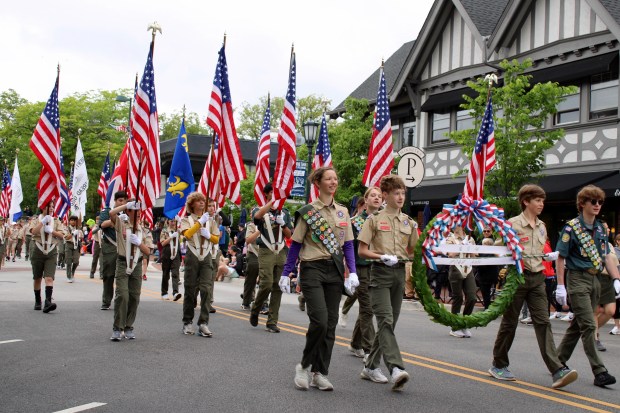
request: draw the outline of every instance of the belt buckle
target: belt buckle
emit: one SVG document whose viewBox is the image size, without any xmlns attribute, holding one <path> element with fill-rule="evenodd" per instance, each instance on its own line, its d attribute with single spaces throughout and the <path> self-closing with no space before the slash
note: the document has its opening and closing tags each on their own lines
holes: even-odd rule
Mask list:
<svg viewBox="0 0 620 413">
<path fill-rule="evenodd" d="M 591 275 L 593 275 L 593 276 L 598 274 L 598 270 L 594 268 L 590 268 L 586 269 L 586 271 L 587 272 Z"/>
</svg>

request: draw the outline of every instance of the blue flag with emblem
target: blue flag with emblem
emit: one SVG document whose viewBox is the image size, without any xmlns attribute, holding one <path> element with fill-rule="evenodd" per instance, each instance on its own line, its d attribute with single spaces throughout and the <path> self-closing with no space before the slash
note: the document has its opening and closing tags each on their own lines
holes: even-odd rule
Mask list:
<svg viewBox="0 0 620 413">
<path fill-rule="evenodd" d="M 164 215 L 170 219 L 177 215 L 186 202 L 187 196 L 195 190 L 195 183 L 188 151 L 187 136 L 183 119 L 181 126 L 176 145 L 167 182 L 167 186 L 164 207 Z"/>
</svg>

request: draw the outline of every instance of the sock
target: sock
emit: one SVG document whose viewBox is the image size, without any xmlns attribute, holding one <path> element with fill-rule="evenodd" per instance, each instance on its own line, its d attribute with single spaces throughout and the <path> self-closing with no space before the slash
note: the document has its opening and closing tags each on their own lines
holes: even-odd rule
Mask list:
<svg viewBox="0 0 620 413">
<path fill-rule="evenodd" d="M 47 286 L 46 285 L 45 290 L 46 301 L 51 301 L 53 289 L 53 286 Z"/>
<path fill-rule="evenodd" d="M 41 303 L 41 291 L 40 289 L 38 290 L 34 290 L 35 302 L 37 303 Z"/>
</svg>

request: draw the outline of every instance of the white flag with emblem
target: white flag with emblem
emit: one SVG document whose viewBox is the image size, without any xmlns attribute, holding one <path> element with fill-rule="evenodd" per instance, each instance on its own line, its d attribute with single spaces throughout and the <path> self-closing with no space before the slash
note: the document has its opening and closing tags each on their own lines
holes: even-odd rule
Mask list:
<svg viewBox="0 0 620 413">
<path fill-rule="evenodd" d="M 73 176 L 73 180 L 71 188 L 72 193 L 71 200 L 71 210 L 73 215 L 79 215 L 83 217 L 85 216 L 85 208 L 87 200 L 87 191 L 89 183 L 85 161 L 80 140 L 78 138 L 74 168 Z"/>
</svg>

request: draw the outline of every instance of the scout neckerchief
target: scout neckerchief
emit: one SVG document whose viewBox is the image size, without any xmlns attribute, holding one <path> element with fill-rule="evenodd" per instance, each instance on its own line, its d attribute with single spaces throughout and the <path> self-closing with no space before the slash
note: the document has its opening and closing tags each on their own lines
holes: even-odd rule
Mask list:
<svg viewBox="0 0 620 413">
<path fill-rule="evenodd" d="M 47 234 L 44 232 L 45 225 L 52 225 L 52 228 L 54 228 L 55 224 L 54 218 L 52 218 L 52 222 L 49 224 L 43 224 L 40 230 L 40 235 L 42 242 L 35 242 L 36 246 L 46 255 L 54 248 L 56 247 L 56 243 L 54 238 L 51 233 L 49 237 L 46 237 Z"/>
<path fill-rule="evenodd" d="M 199 261 L 203 261 L 211 253 L 213 259 L 215 256 L 214 248 L 215 244 L 212 244 L 206 239 L 200 235 L 199 231 L 196 231 L 192 237 L 194 245 L 193 247 L 189 242 L 187 245 L 190 250 L 197 257 Z M 191 215 L 189 215 L 188 220 L 191 228 L 193 227 L 195 222 Z M 203 247 L 203 252 L 204 253 L 200 254 L 200 248 L 201 242 Z M 205 225 L 209 225 L 211 221 L 209 219 Z"/>
<path fill-rule="evenodd" d="M 282 238 L 282 227 L 278 225 L 278 234 L 277 241 L 271 241 L 275 240 L 273 232 L 273 225 L 272 221 L 275 221 L 275 217 L 274 219 L 273 214 L 270 210 L 269 212 L 265 214 L 263 218 L 265 223 L 265 229 L 266 227 L 268 237 L 261 238 L 266 247 L 275 253 L 283 249 L 284 245 Z"/>
<path fill-rule="evenodd" d="M 78 245 L 78 235 L 76 232 L 76 228 L 69 226 L 69 230 L 71 234 L 72 238 L 73 248 L 74 250 L 77 249 Z"/>
<path fill-rule="evenodd" d="M 124 224 L 121 220 L 122 225 L 126 225 L 125 233 L 126 261 L 126 274 L 131 275 L 136 267 L 141 256 L 141 252 L 138 246 L 134 249 L 133 262 L 131 260 L 131 248 L 130 235 L 132 234 L 131 223 Z M 136 233 L 141 240 L 142 238 L 142 233 L 141 226 L 138 226 L 138 229 Z"/>
<path fill-rule="evenodd" d="M 579 218 L 574 218 L 568 222 L 569 227 L 571 227 L 576 235 L 578 240 L 593 264 L 595 269 L 597 269 L 600 273 L 603 269 L 603 262 L 596 246 L 595 242 L 589 232 L 583 230 Z M 596 229 L 596 222 L 595 220 L 593 228 Z"/>
<path fill-rule="evenodd" d="M 344 269 L 343 256 L 340 244 L 336 238 L 334 231 L 329 223 L 313 205 L 309 204 L 297 212 L 304 220 L 311 230 L 311 234 L 312 240 L 318 244 L 322 244 L 325 249 L 330 253 L 337 268 L 342 276 L 344 277 Z"/>
</svg>

